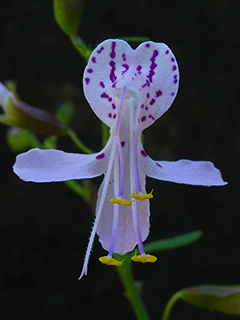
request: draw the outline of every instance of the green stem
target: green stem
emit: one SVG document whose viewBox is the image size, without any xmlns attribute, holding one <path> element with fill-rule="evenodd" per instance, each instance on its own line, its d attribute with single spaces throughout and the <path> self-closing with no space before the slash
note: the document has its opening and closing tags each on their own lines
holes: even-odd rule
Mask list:
<svg viewBox="0 0 240 320">
<path fill-rule="evenodd" d="M 74 192 L 81 197 L 85 198 L 85 188 L 80 185 L 80 184 L 73 180 L 69 180 L 65 181 L 65 184 Z"/>
<path fill-rule="evenodd" d="M 102 141 L 103 147 L 105 146 L 109 138 L 109 128 L 106 124 L 102 122 Z"/>
<path fill-rule="evenodd" d="M 128 253 L 124 255 L 124 262 L 121 267 L 117 267 L 117 271 L 122 282 L 122 283 L 126 290 L 127 296 L 134 311 L 137 320 L 150 320 L 150 318 L 146 310 L 134 281 L 131 263 L 130 254 L 129 255 Z M 115 255 L 119 261 L 119 256 L 115 254 Z"/>
<path fill-rule="evenodd" d="M 72 33 L 74 34 L 69 35 L 69 37 L 73 45 L 78 51 L 79 53 L 86 61 L 87 62 L 92 51 L 92 49 L 91 51 L 80 37 L 78 37 L 76 33 Z"/>
<path fill-rule="evenodd" d="M 181 291 L 179 291 L 175 293 L 169 300 L 166 306 L 161 320 L 168 320 L 169 316 L 173 306 L 178 299 L 181 298 Z"/>
<path fill-rule="evenodd" d="M 84 145 L 80 140 L 75 133 L 75 132 L 70 129 L 68 131 L 68 135 L 72 140 L 79 148 L 79 149 L 88 154 L 92 154 L 93 152 L 93 151 Z"/>
</svg>

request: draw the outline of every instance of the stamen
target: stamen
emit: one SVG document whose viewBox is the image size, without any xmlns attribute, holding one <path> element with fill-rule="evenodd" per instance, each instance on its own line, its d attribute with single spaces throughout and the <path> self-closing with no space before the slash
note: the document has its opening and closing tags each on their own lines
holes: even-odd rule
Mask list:
<svg viewBox="0 0 240 320">
<path fill-rule="evenodd" d="M 118 259 L 112 258 L 112 257 L 108 255 L 109 256 L 103 256 L 99 258 L 99 260 L 100 262 L 109 266 L 121 266 L 124 260 L 124 258 L 122 261 L 116 260 Z"/>
<path fill-rule="evenodd" d="M 113 199 L 112 197 L 109 201 L 112 203 L 117 204 L 121 206 L 122 205 L 131 206 L 131 204 L 136 200 L 126 200 L 120 197 L 113 196 L 115 197 Z"/>
<path fill-rule="evenodd" d="M 152 191 L 150 193 L 146 194 L 141 193 L 137 194 L 134 192 L 134 189 L 132 194 L 130 194 L 130 197 L 141 201 L 148 199 L 154 198 L 153 197 L 153 193 L 152 195 L 153 191 L 153 188 Z"/>
<path fill-rule="evenodd" d="M 152 263 L 156 262 L 157 258 L 157 257 L 153 255 L 147 254 L 144 253 L 144 254 L 137 255 L 137 250 L 135 250 L 135 254 L 134 255 L 131 259 L 132 261 L 137 262 L 148 263 Z"/>
</svg>

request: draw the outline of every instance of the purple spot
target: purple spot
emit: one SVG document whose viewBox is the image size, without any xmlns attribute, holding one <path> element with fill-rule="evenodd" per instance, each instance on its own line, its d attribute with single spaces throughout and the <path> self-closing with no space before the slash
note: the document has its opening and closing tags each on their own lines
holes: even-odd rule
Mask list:
<svg viewBox="0 0 240 320">
<path fill-rule="evenodd" d="M 141 108 L 144 108 L 144 104 L 143 105 L 142 103 Z"/>
<path fill-rule="evenodd" d="M 168 49 L 165 53 L 165 54 L 169 54 L 169 50 Z"/>
<path fill-rule="evenodd" d="M 121 141 L 121 146 L 124 147 L 125 145 L 125 141 Z"/>
<path fill-rule="evenodd" d="M 111 72 L 109 76 L 112 83 L 116 81 L 117 79 L 117 78 L 114 72 L 115 72 L 116 68 L 115 66 L 115 62 L 113 60 L 108 64 L 110 65 L 112 69 L 111 68 Z"/>
<path fill-rule="evenodd" d="M 175 84 L 177 84 L 178 80 L 176 79 L 172 82 Z"/>
<path fill-rule="evenodd" d="M 89 84 L 90 80 L 89 78 L 85 78 L 85 81 L 87 85 Z"/>
<path fill-rule="evenodd" d="M 110 98 L 109 96 L 108 101 L 111 102 L 112 100 L 111 96 Z"/>
<path fill-rule="evenodd" d="M 125 64 L 124 64 L 121 66 L 125 68 L 126 69 L 122 72 L 122 76 L 129 68 L 129 65 Z"/>
<path fill-rule="evenodd" d="M 114 114 L 113 117 L 114 120 L 116 118 L 116 114 Z"/>
<path fill-rule="evenodd" d="M 172 69 L 174 71 L 178 68 L 174 65 Z"/>
<path fill-rule="evenodd" d="M 150 47 L 150 44 L 148 43 L 144 46 L 148 48 Z"/>
<path fill-rule="evenodd" d="M 156 100 L 154 99 L 153 98 L 150 102 L 150 105 L 153 105 L 154 104 Z"/>
<path fill-rule="evenodd" d="M 122 57 L 123 61 L 126 61 L 126 56 L 123 52 Z"/>
<path fill-rule="evenodd" d="M 153 120 L 156 119 L 151 115 L 150 115 L 147 117 Z"/>
<path fill-rule="evenodd" d="M 109 118 L 112 118 L 112 114 L 110 112 L 108 115 Z"/>
<path fill-rule="evenodd" d="M 144 150 L 141 150 L 141 155 L 144 155 L 142 156 L 147 157 L 147 155 Z"/>
<path fill-rule="evenodd" d="M 174 78 L 177 78 L 177 75 L 174 75 Z"/>
<path fill-rule="evenodd" d="M 148 109 L 147 105 L 145 108 L 146 112 Z"/>
<path fill-rule="evenodd" d="M 171 96 L 175 96 L 175 93 L 173 92 L 172 91 Z"/>
<path fill-rule="evenodd" d="M 114 59 L 116 55 L 115 51 L 116 43 L 117 42 L 113 41 L 112 44 L 111 48 L 112 50 L 110 54 L 110 56 L 113 60 Z"/>
<path fill-rule="evenodd" d="M 144 122 L 146 120 L 146 116 L 144 116 L 141 118 L 141 122 Z"/>
<path fill-rule="evenodd" d="M 96 63 L 96 58 L 94 57 L 92 57 L 91 61 L 94 63 Z"/>
<path fill-rule="evenodd" d="M 139 64 L 137 68 L 138 74 L 139 74 L 143 73 L 141 72 L 142 66 L 140 65 Z"/>
<path fill-rule="evenodd" d="M 105 93 L 106 92 L 102 93 L 100 97 L 103 98 L 107 98 L 108 100 L 109 96 Z"/>
<path fill-rule="evenodd" d="M 161 168 L 163 167 L 158 163 L 156 162 L 157 165 Z"/>
<path fill-rule="evenodd" d="M 148 94 L 147 92 L 146 97 L 149 98 L 150 96 L 149 92 Z"/>
<path fill-rule="evenodd" d="M 156 65 L 155 60 L 159 53 L 158 50 L 154 50 L 152 58 L 150 59 L 152 62 L 151 67 L 150 65 L 149 75 L 148 73 L 147 77 L 152 84 L 152 77 L 153 77 L 155 73 L 154 70 L 157 66 L 157 63 Z"/>
<path fill-rule="evenodd" d="M 173 63 L 175 60 L 175 58 L 172 57 L 171 60 Z"/>
<path fill-rule="evenodd" d="M 102 154 L 100 154 L 97 156 L 96 157 L 97 160 L 102 159 L 106 156 L 105 155 L 103 152 Z"/>
<path fill-rule="evenodd" d="M 97 52 L 99 55 L 104 49 L 104 47 L 101 47 Z"/>
<path fill-rule="evenodd" d="M 156 97 L 158 97 L 162 95 L 162 91 L 161 90 L 157 90 L 159 91 L 156 91 Z"/>
<path fill-rule="evenodd" d="M 91 69 L 87 69 L 88 74 L 89 73 L 93 73 L 93 70 L 90 68 Z"/>
<path fill-rule="evenodd" d="M 112 105 L 113 110 L 116 109 L 116 106 L 113 102 Z"/>
<path fill-rule="evenodd" d="M 103 82 L 101 80 L 100 85 L 102 88 L 105 88 L 105 86 Z"/>
<path fill-rule="evenodd" d="M 142 87 L 143 88 L 147 86 L 149 87 L 150 85 L 150 83 L 147 79 L 146 82 Z"/>
</svg>

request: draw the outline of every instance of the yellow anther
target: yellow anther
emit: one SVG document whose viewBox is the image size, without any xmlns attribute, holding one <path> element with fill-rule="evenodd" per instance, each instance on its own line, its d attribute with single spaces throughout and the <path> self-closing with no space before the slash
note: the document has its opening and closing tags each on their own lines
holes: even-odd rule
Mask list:
<svg viewBox="0 0 240 320">
<path fill-rule="evenodd" d="M 157 257 L 153 255 L 147 254 L 141 254 L 137 255 L 137 251 L 135 251 L 135 253 L 133 257 L 130 259 L 133 260 L 135 262 L 140 262 L 145 263 L 149 262 L 150 263 L 154 263 L 157 259 Z"/>
<path fill-rule="evenodd" d="M 99 260 L 100 262 L 109 266 L 121 266 L 124 260 L 124 259 L 121 261 L 119 261 L 115 259 L 110 256 L 103 256 L 99 258 Z"/>
<path fill-rule="evenodd" d="M 131 196 L 129 197 L 142 201 L 148 199 L 154 198 L 153 197 L 153 193 L 152 195 L 153 191 L 153 188 L 152 191 L 150 193 L 146 194 L 140 193 L 141 194 L 136 194 L 133 189 L 133 193 L 129 195 Z"/>
<path fill-rule="evenodd" d="M 122 205 L 130 206 L 134 200 L 130 201 L 132 200 L 126 200 L 120 197 L 113 196 L 115 197 L 113 198 L 112 198 L 109 200 L 111 203 L 115 203 L 121 206 Z"/>
</svg>

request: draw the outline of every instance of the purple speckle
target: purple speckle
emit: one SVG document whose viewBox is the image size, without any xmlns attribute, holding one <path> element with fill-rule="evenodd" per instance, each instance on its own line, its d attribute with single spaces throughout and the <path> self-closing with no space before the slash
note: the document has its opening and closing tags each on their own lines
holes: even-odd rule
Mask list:
<svg viewBox="0 0 240 320">
<path fill-rule="evenodd" d="M 151 47 L 150 46 L 150 43 L 148 43 L 144 46 L 147 48 Z"/>
<path fill-rule="evenodd" d="M 147 105 L 145 108 L 146 112 L 148 109 Z"/>
<path fill-rule="evenodd" d="M 152 84 L 152 77 L 153 77 L 155 73 L 154 70 L 157 66 L 156 62 L 155 64 L 156 57 L 157 57 L 159 53 L 158 50 L 154 50 L 152 58 L 150 59 L 152 63 L 151 64 L 150 68 L 149 73 L 147 76 L 147 77 Z"/>
<path fill-rule="evenodd" d="M 103 82 L 101 80 L 100 85 L 102 88 L 105 88 L 105 86 Z"/>
<path fill-rule="evenodd" d="M 155 119 L 151 114 L 147 117 L 153 120 Z"/>
<path fill-rule="evenodd" d="M 142 66 L 140 65 L 139 64 L 137 68 L 138 74 L 139 74 L 143 73 L 141 72 Z"/>
<path fill-rule="evenodd" d="M 112 118 L 112 114 L 110 112 L 108 115 L 109 118 Z"/>
<path fill-rule="evenodd" d="M 174 72 L 177 68 L 176 65 L 174 65 L 172 69 Z"/>
<path fill-rule="evenodd" d="M 124 147 L 125 145 L 125 141 L 121 141 L 121 146 Z"/>
<path fill-rule="evenodd" d="M 147 155 L 144 150 L 141 150 L 141 155 L 145 157 L 147 157 Z"/>
<path fill-rule="evenodd" d="M 106 92 L 102 93 L 100 97 L 103 98 L 107 98 L 108 100 L 109 96 L 105 93 Z"/>
<path fill-rule="evenodd" d="M 157 165 L 161 168 L 163 167 L 158 163 L 156 162 Z"/>
<path fill-rule="evenodd" d="M 156 100 L 155 99 L 151 99 L 150 103 L 148 104 L 153 105 L 154 104 Z"/>
<path fill-rule="evenodd" d="M 146 116 L 144 116 L 141 118 L 141 122 L 144 122 L 146 120 Z"/>
<path fill-rule="evenodd" d="M 123 52 L 122 57 L 123 61 L 126 61 L 126 56 Z"/>
<path fill-rule="evenodd" d="M 94 57 L 92 57 L 91 61 L 94 63 L 96 63 L 96 58 Z"/>
<path fill-rule="evenodd" d="M 99 55 L 104 49 L 104 47 L 101 47 L 97 52 Z"/>
<path fill-rule="evenodd" d="M 148 94 L 147 92 L 146 97 L 149 98 L 150 96 L 149 92 Z"/>
<path fill-rule="evenodd" d="M 156 91 L 156 97 L 158 97 L 162 95 L 162 91 L 161 90 L 157 90 L 159 91 Z"/>
<path fill-rule="evenodd" d="M 116 68 L 115 66 L 115 62 L 112 60 L 112 62 L 111 60 L 109 64 L 111 67 L 112 68 L 109 76 L 112 83 L 116 81 L 117 79 L 117 78 L 114 72 L 115 72 Z"/>
<path fill-rule="evenodd" d="M 114 114 L 113 117 L 114 120 L 116 118 L 116 114 Z"/>
<path fill-rule="evenodd" d="M 109 96 L 108 101 L 111 102 L 112 100 L 111 96 L 110 98 Z"/>
<path fill-rule="evenodd" d="M 144 104 L 143 105 L 142 103 L 141 108 L 144 108 Z"/>
<path fill-rule="evenodd" d="M 146 82 L 143 86 L 142 84 L 142 88 L 146 87 L 147 85 L 149 87 L 150 86 L 150 82 L 146 79 Z"/>
<path fill-rule="evenodd" d="M 113 102 L 112 105 L 113 110 L 116 109 L 116 106 Z"/>
<path fill-rule="evenodd" d="M 178 80 L 176 79 L 174 79 L 173 83 L 176 84 L 178 83 Z"/>
<path fill-rule="evenodd" d="M 90 80 L 89 78 L 85 78 L 85 81 L 87 85 L 89 84 Z"/>
<path fill-rule="evenodd" d="M 88 74 L 89 73 L 93 73 L 93 69 L 89 68 L 91 69 L 87 69 Z"/>
<path fill-rule="evenodd" d="M 125 68 L 125 69 L 122 73 L 122 75 L 129 69 L 129 65 L 128 64 L 124 64 L 121 66 Z"/>
<path fill-rule="evenodd" d="M 97 156 L 96 157 L 97 160 L 102 159 L 106 156 L 104 155 L 106 154 L 102 153 Z"/>
<path fill-rule="evenodd" d="M 175 60 L 174 56 L 173 58 L 172 56 L 171 61 L 174 62 Z"/>
<path fill-rule="evenodd" d="M 175 96 L 175 93 L 173 92 L 172 91 L 171 96 Z"/>
<path fill-rule="evenodd" d="M 110 54 L 110 56 L 113 60 L 114 59 L 116 55 L 115 51 L 116 43 L 117 42 L 113 41 L 112 44 L 111 48 L 112 50 Z"/>
<path fill-rule="evenodd" d="M 165 54 L 169 54 L 169 50 L 166 50 Z"/>
</svg>

